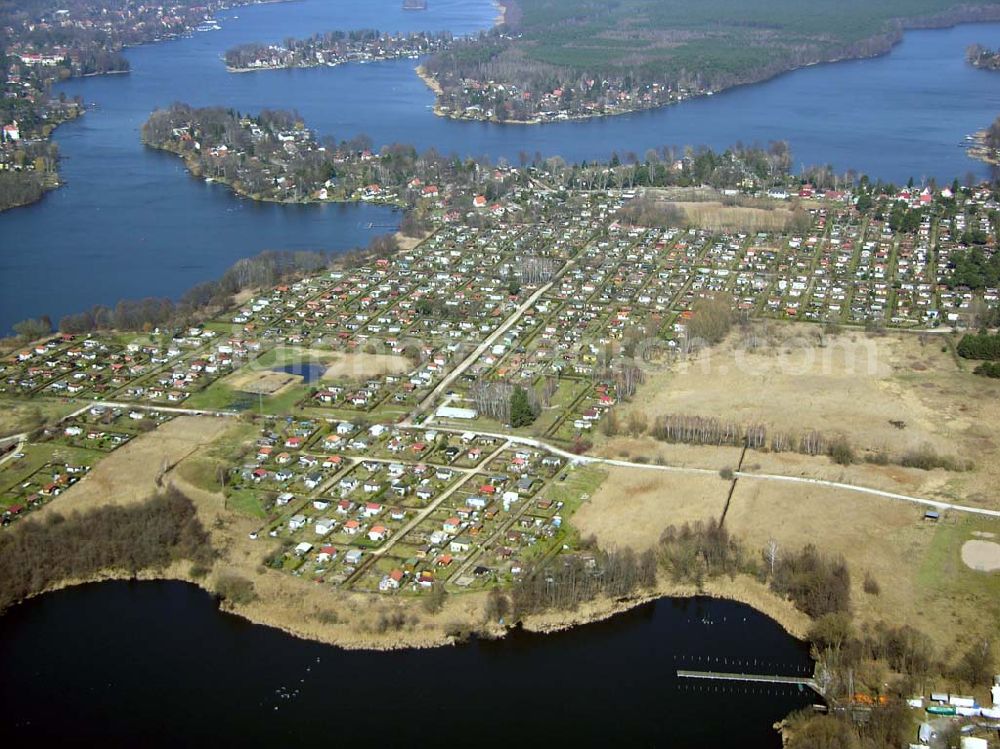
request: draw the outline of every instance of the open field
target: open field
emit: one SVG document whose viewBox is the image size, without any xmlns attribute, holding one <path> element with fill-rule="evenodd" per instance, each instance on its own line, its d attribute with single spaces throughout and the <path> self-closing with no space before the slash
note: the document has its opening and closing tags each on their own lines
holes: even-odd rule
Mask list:
<svg viewBox="0 0 1000 749">
<path fill-rule="evenodd" d="M 702 202 L 668 202 L 664 204 L 682 211 L 686 225 L 713 231 L 785 231 L 794 219 L 794 213 L 785 205 L 778 205 L 770 208 L 734 205 L 726 205 L 718 201 L 706 201 Z"/>
<path fill-rule="evenodd" d="M 721 517 L 730 483 L 717 476 L 692 476 L 610 467 L 607 478 L 588 502 L 584 503 L 573 517 L 572 523 L 584 538 L 593 534 L 602 548 L 630 547 L 637 551 L 643 551 L 656 545 L 666 526 Z"/>
<path fill-rule="evenodd" d="M 727 528 L 752 550 L 762 549 L 772 537 L 782 549 L 797 550 L 809 542 L 826 554 L 844 554 L 850 568 L 855 618 L 858 623 L 910 624 L 930 635 L 944 652 L 956 651 L 975 636 L 995 633 L 1000 625 L 1000 574 L 972 571 L 961 560 L 961 546 L 977 532 L 1000 532 L 1000 523 L 994 520 L 946 514 L 939 523 L 923 520 L 922 509 L 889 501 L 863 498 L 833 489 L 758 483 L 740 479 L 726 518 Z M 861 586 L 867 571 L 880 584 L 881 592 L 876 596 L 865 593 Z"/>
<path fill-rule="evenodd" d="M 672 413 L 767 425 L 769 434 L 778 431 L 799 435 L 815 428 L 829 438 L 845 436 L 859 457 L 884 451 L 893 458 L 928 446 L 940 455 L 974 461 L 974 471 L 925 471 L 889 466 L 835 466 L 826 458 L 809 458 L 791 453 L 773 454 L 749 453 L 747 460 L 761 471 L 832 478 L 846 474 L 862 483 L 918 494 L 922 492 L 990 507 L 1000 506 L 992 489 L 1000 477 L 1000 450 L 990 433 L 1000 414 L 1000 383 L 972 375 L 957 366 L 943 336 L 896 333 L 874 338 L 855 331 L 825 336 L 818 326 L 755 324 L 767 345 L 752 353 L 742 348 L 743 334 L 736 330 L 723 344 L 703 352 L 694 360 L 651 375 L 635 400 L 623 408 L 623 421 L 631 409 L 639 409 L 652 421 L 659 415 Z M 615 442 L 602 449 L 612 453 Z"/>
<path fill-rule="evenodd" d="M 182 416 L 131 442 L 113 453 L 96 465 L 88 476 L 62 495 L 58 501 L 48 505 L 40 512 L 86 510 L 106 504 L 125 504 L 143 501 L 156 492 L 158 479 L 183 458 L 194 453 L 218 437 L 229 425 L 228 420 L 210 417 L 194 417 Z"/>
<path fill-rule="evenodd" d="M 636 437 L 617 436 L 603 441 L 594 447 L 593 454 L 603 457 L 655 463 L 660 462 L 666 465 L 681 467 L 702 468 L 717 471 L 727 467 L 735 468 L 739 461 L 741 449 L 736 447 L 687 445 L 663 442 L 648 436 Z"/>
<path fill-rule="evenodd" d="M 32 430 L 44 423 L 55 421 L 67 415 L 76 409 L 79 405 L 60 401 L 38 399 L 32 402 L 6 400 L 0 401 L 0 437 Z"/>
</svg>

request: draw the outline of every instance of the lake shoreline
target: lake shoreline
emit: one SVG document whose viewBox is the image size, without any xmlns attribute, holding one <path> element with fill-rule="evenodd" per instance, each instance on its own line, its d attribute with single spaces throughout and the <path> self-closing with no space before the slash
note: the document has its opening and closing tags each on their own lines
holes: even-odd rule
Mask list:
<svg viewBox="0 0 1000 749">
<path fill-rule="evenodd" d="M 697 598 L 708 598 L 743 604 L 774 621 L 791 637 L 805 642 L 810 620 L 787 601 L 779 598 L 748 578 L 744 580 L 712 580 L 704 588 L 661 581 L 654 588 L 623 599 L 600 598 L 585 602 L 573 611 L 547 611 L 527 616 L 521 621 L 505 625 L 487 623 L 480 617 L 459 621 L 449 607 L 457 598 L 459 603 L 485 603 L 486 593 L 453 594 L 442 613 L 447 615 L 433 627 L 417 631 L 367 632 L 358 630 L 345 632 L 335 625 L 302 621 L 294 611 L 282 608 L 280 602 L 262 597 L 250 604 L 235 604 L 219 598 L 218 610 L 241 618 L 255 625 L 268 627 L 305 641 L 317 642 L 350 651 L 384 652 L 406 650 L 421 650 L 459 645 L 471 638 L 494 640 L 504 638 L 518 629 L 537 634 L 552 634 L 605 621 L 643 606 L 663 600 L 691 600 Z M 88 577 L 62 581 L 17 602 L 11 608 L 32 599 L 70 588 L 108 582 L 180 582 L 194 586 L 217 598 L 208 577 L 195 577 L 190 574 L 190 562 L 178 561 L 165 568 L 141 570 L 134 574 L 123 570 L 107 570 Z M 332 598 L 366 598 L 373 606 L 383 602 L 375 595 L 322 592 Z M 403 609 L 420 608 L 420 601 L 415 599 L 404 603 Z M 461 632 L 449 631 L 461 626 Z"/>
<path fill-rule="evenodd" d="M 996 149 L 992 149 L 986 144 L 987 131 L 983 130 L 972 134 L 973 142 L 966 149 L 969 157 L 994 166 L 1000 166 L 1000 152 Z"/>
<path fill-rule="evenodd" d="M 425 609 L 423 596 L 391 596 L 323 587 L 269 568 L 262 562 L 277 546 L 266 537 L 251 541 L 250 534 L 259 528 L 257 519 L 228 510 L 224 495 L 194 486 L 174 469 L 167 476 L 166 483 L 193 503 L 196 517 L 210 534 L 210 545 L 219 552 L 210 569 L 191 574 L 195 568 L 189 560 L 178 560 L 165 567 L 132 571 L 109 569 L 78 578 L 59 581 L 22 599 L 17 603 L 69 587 L 109 581 L 175 581 L 191 584 L 216 597 L 219 578 L 235 576 L 252 582 L 255 598 L 245 604 L 219 600 L 219 610 L 296 637 L 349 650 L 379 651 L 424 649 L 456 645 L 471 637 L 499 640 L 517 628 L 539 633 L 553 633 L 605 620 L 664 598 L 686 599 L 704 597 L 735 601 L 748 606 L 769 618 L 795 639 L 805 640 L 811 621 L 788 600 L 775 595 L 765 585 L 748 576 L 713 578 L 700 587 L 671 582 L 661 570 L 655 586 L 620 599 L 600 597 L 582 603 L 574 610 L 551 610 L 530 614 L 518 622 L 500 624 L 487 621 L 488 590 L 446 595 L 442 609 L 432 612 Z M 85 513 L 106 505 L 141 501 L 138 494 L 129 499 L 109 500 L 88 493 L 75 510 Z M 395 628 L 380 628 L 379 619 L 404 614 L 409 624 Z M 58 503 L 49 503 L 37 512 L 37 521 L 43 522 L 60 509 Z"/>
<path fill-rule="evenodd" d="M 222 185 L 232 191 L 238 197 L 256 202 L 280 205 L 342 205 L 365 204 L 380 206 L 400 210 L 405 210 L 406 206 L 402 201 L 391 201 L 382 199 L 330 198 L 323 199 L 311 196 L 304 196 L 298 199 L 283 199 L 253 194 L 239 188 L 231 181 L 221 177 L 205 177 L 200 163 L 194 154 L 185 154 L 164 144 L 157 144 L 143 141 L 144 146 L 151 149 L 175 155 L 183 161 L 186 169 L 190 176 L 203 182 Z"/>
<path fill-rule="evenodd" d="M 814 66 L 875 59 L 888 55 L 902 42 L 906 31 L 921 30 L 949 29 L 960 25 L 1000 22 L 1000 7 L 982 6 L 971 6 L 927 18 L 897 19 L 895 28 L 886 33 L 872 35 L 864 40 L 875 48 L 868 54 L 840 54 L 807 62 L 778 71 L 766 73 L 747 81 L 690 94 L 677 100 L 645 106 L 638 106 L 611 112 L 565 114 L 552 117 L 537 116 L 526 120 L 515 120 L 465 114 L 465 110 L 460 111 L 442 107 L 439 100 L 445 91 L 439 81 L 422 66 L 418 70 L 418 75 L 436 95 L 433 111 L 435 115 L 455 121 L 483 122 L 508 125 L 535 125 L 594 120 L 660 110 L 679 104 L 750 86 L 760 85 L 794 72 Z"/>
</svg>

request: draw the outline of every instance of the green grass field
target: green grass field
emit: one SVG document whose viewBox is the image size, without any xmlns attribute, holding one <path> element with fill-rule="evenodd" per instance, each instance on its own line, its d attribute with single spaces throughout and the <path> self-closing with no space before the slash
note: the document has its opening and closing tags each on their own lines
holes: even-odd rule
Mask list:
<svg viewBox="0 0 1000 749">
<path fill-rule="evenodd" d="M 1000 571 L 986 572 L 971 569 L 964 564 L 961 557 L 961 548 L 966 541 L 976 539 L 1000 541 L 1000 521 L 988 518 L 967 516 L 947 517 L 936 529 L 934 538 L 918 574 L 917 584 L 926 590 L 935 605 L 951 611 L 957 627 L 962 627 L 965 616 L 975 616 L 981 620 L 1000 622 Z M 992 540 L 980 534 L 993 534 Z"/>
</svg>

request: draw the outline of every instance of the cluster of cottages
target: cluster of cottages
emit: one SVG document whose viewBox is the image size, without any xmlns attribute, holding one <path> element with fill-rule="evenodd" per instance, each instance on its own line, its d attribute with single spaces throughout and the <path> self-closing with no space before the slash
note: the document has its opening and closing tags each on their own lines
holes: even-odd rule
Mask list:
<svg viewBox="0 0 1000 749">
<path fill-rule="evenodd" d="M 958 724 L 961 749 L 988 749 L 991 745 L 990 738 L 996 738 L 1000 725 L 1000 674 L 993 676 L 993 683 L 990 688 L 992 706 L 981 705 L 974 696 L 943 692 L 931 692 L 929 698 L 915 697 L 908 700 L 909 708 L 926 711 L 926 719 L 919 724 L 917 731 L 917 744 L 910 744 L 911 749 L 928 749 L 932 746 L 940 745 L 946 732 L 954 730 L 956 720 Z"/>
<path fill-rule="evenodd" d="M 173 414 L 137 407 L 113 407 L 98 403 L 83 412 L 68 416 L 53 425 L 44 428 L 37 440 L 57 446 L 53 451 L 48 446 L 30 445 L 24 451 L 12 456 L 13 460 L 5 464 L 0 477 L 0 492 L 0 521 L 6 524 L 41 506 L 73 485 L 89 471 L 92 464 L 107 454 L 125 445 L 139 435 L 154 429 L 172 418 Z M 23 463 L 17 458 L 25 458 L 28 451 L 44 450 L 53 456 L 40 468 L 32 468 L 33 456 Z"/>
<path fill-rule="evenodd" d="M 458 81 L 456 85 L 445 84 L 445 93 L 439 96 L 439 111 L 453 117 L 482 120 L 526 120 L 540 122 L 552 122 L 603 115 L 610 115 L 664 106 L 711 92 L 683 87 L 675 87 L 659 82 L 631 82 L 626 86 L 626 81 L 587 79 L 580 82 L 578 87 L 559 86 L 555 88 L 536 91 L 528 90 L 509 82 L 465 78 Z"/>
<path fill-rule="evenodd" d="M 201 390 L 220 377 L 237 369 L 261 349 L 258 341 L 239 335 L 225 337 L 200 325 L 173 335 L 157 332 L 121 346 L 113 336 L 60 334 L 19 352 L 0 364 L 0 393 L 23 395 L 33 394 L 173 403 L 180 403 L 193 393 Z"/>
<path fill-rule="evenodd" d="M 52 440 L 74 447 L 109 452 L 123 446 L 139 434 L 154 428 L 171 419 L 173 415 L 154 410 L 143 410 L 136 408 L 109 407 L 98 403 L 84 414 L 66 419 L 50 430 Z"/>
<path fill-rule="evenodd" d="M 988 216 L 996 206 L 985 189 L 957 197 L 906 190 L 882 198 L 866 218 L 853 210 L 849 193 L 809 203 L 809 226 L 792 231 L 726 232 L 628 227 L 615 223 L 616 212 L 630 195 L 620 192 L 585 194 L 551 211 L 547 223 L 485 227 L 446 224 L 415 249 L 277 286 L 250 299 L 231 316 L 228 335 L 213 326 L 143 336 L 123 345 L 117 337 L 101 335 L 57 335 L 0 361 L 0 394 L 39 394 L 177 404 L 272 347 L 292 346 L 406 357 L 405 367 L 322 384 L 309 396 L 316 409 L 406 412 L 432 390 L 458 361 L 502 324 L 534 290 L 551 281 L 553 285 L 489 346 L 455 385 L 466 391 L 478 380 L 501 380 L 538 387 L 544 377 L 573 380 L 572 411 L 558 421 L 563 437 L 588 431 L 621 396 L 617 367 L 640 346 L 675 348 L 684 342 L 691 309 L 699 297 L 724 292 L 747 314 L 793 319 L 922 327 L 967 325 L 980 301 L 997 303 L 998 289 L 978 291 L 949 287 L 950 261 L 972 229 L 989 238 L 982 250 L 987 257 L 997 248 Z M 954 201 L 956 210 L 939 219 L 925 215 L 915 233 L 895 233 L 884 219 L 895 205 L 919 207 L 938 199 Z"/>
<path fill-rule="evenodd" d="M 81 463 L 60 462 L 54 459 L 47 462 L 29 475 L 20 478 L 17 484 L 6 489 L 0 496 L 0 525 L 6 526 L 49 501 L 57 497 L 79 481 L 90 469 L 89 465 Z"/>
<path fill-rule="evenodd" d="M 562 525 L 561 503 L 545 499 L 543 489 L 564 467 L 562 459 L 531 449 L 502 448 L 497 438 L 473 433 L 439 433 L 433 429 L 403 429 L 380 423 L 364 428 L 343 421 L 325 425 L 310 421 L 291 421 L 264 432 L 258 440 L 255 462 L 239 469 L 234 487 L 255 486 L 261 495 L 274 496 L 267 533 L 285 541 L 281 567 L 296 575 L 373 590 L 392 591 L 406 584 L 418 591 L 466 570 L 455 583 L 467 586 L 489 574 L 520 574 L 522 552 L 540 541 L 555 539 Z M 350 444 L 363 440 L 364 452 L 351 457 Z M 330 448 L 346 449 L 344 453 L 323 456 L 317 453 Z M 318 470 L 320 480 L 307 483 L 310 470 Z"/>
<path fill-rule="evenodd" d="M 243 116 L 236 123 L 246 136 L 222 141 L 221 136 L 195 122 L 175 119 L 167 142 L 155 145 L 195 158 L 200 175 L 209 181 L 222 180 L 241 192 L 259 199 L 290 202 L 359 201 L 395 206 L 417 204 L 446 222 L 458 220 L 463 214 L 447 207 L 452 203 L 467 210 L 466 215 L 481 214 L 495 219 L 518 210 L 516 204 L 502 204 L 477 192 L 501 195 L 508 193 L 513 186 L 527 183 L 519 169 L 507 165 L 495 167 L 475 180 L 475 191 L 471 195 L 460 171 L 452 177 L 453 185 L 424 184 L 420 177 L 407 178 L 384 166 L 383 156 L 367 148 L 356 150 L 346 144 L 333 149 L 321 144 L 301 123 L 285 128 Z"/>
<path fill-rule="evenodd" d="M 250 194 L 266 199 L 289 200 L 303 200 L 317 189 L 330 191 L 337 183 L 332 177 L 318 188 L 312 183 L 301 183 L 296 175 L 306 163 L 318 159 L 332 159 L 326 148 L 318 144 L 311 132 L 303 127 L 293 127 L 275 130 L 264 126 L 251 117 L 242 117 L 238 123 L 248 136 L 249 145 L 242 149 L 226 143 L 208 143 L 208 136 L 192 123 L 179 125 L 171 131 L 172 148 L 185 152 L 195 152 L 198 156 L 202 172 L 207 180 L 222 179 L 231 184 L 239 182 Z"/>
<path fill-rule="evenodd" d="M 344 500 L 339 509 L 352 510 L 364 499 L 391 497 L 417 505 L 428 504 L 455 475 L 458 470 L 475 467 L 483 457 L 483 445 L 470 445 L 449 434 L 440 434 L 435 430 L 408 430 L 380 423 L 364 427 L 351 422 L 332 419 L 284 420 L 266 428 L 258 438 L 253 458 L 232 470 L 234 488 L 249 487 L 267 500 L 261 503 L 267 507 L 283 508 L 304 495 L 321 489 Z M 341 476 L 335 483 L 331 483 L 334 476 Z"/>
<path fill-rule="evenodd" d="M 550 216 L 545 223 L 484 225 L 445 224 L 414 249 L 358 262 L 256 293 L 225 320 L 176 331 L 157 331 L 129 338 L 119 334 L 56 334 L 13 353 L 0 362 L 0 394 L 23 396 L 41 395 L 176 405 L 273 348 L 298 347 L 354 356 L 359 372 L 314 384 L 302 397 L 312 428 L 301 440 L 323 439 L 323 459 L 315 466 L 300 452 L 278 449 L 253 468 L 246 480 L 275 492 L 284 485 L 311 492 L 323 482 L 323 471 L 339 471 L 337 456 L 361 457 L 381 449 L 386 459 L 416 460 L 406 439 L 356 430 L 340 433 L 352 413 L 394 420 L 409 412 L 488 337 L 492 338 L 452 386 L 443 426 L 488 411 L 477 403 L 481 383 L 519 384 L 559 406 L 545 414 L 545 436 L 572 441 L 591 431 L 614 404 L 634 392 L 626 361 L 646 354 L 644 346 L 671 351 L 686 345 L 691 311 L 700 297 L 724 292 L 747 314 L 780 318 L 882 324 L 918 328 L 968 325 L 981 301 L 995 305 L 999 291 L 950 287 L 950 259 L 967 248 L 970 232 L 986 239 L 979 249 L 988 259 L 997 249 L 989 214 L 997 208 L 986 190 L 949 197 L 937 192 L 929 200 L 951 200 L 954 209 L 938 219 L 925 214 L 913 233 L 894 232 L 885 219 L 896 205 L 927 206 L 928 190 L 881 197 L 866 217 L 853 209 L 850 195 L 840 194 L 821 201 L 805 198 L 809 222 L 790 231 L 722 232 L 694 229 L 628 227 L 615 221 L 628 192 L 578 193 L 565 203 L 544 203 Z M 60 439 L 69 444 L 110 451 L 137 430 L 83 423 L 64 425 Z M 379 372 L 363 369 L 374 353 L 394 363 Z M 327 418 L 339 426 L 326 431 Z M 524 201 L 547 201 L 537 194 Z"/>
<path fill-rule="evenodd" d="M 230 69 L 262 70 L 297 67 L 336 66 L 350 62 L 365 63 L 402 58 L 414 58 L 431 53 L 442 48 L 448 43 L 444 36 L 435 36 L 424 34 L 382 34 L 377 36 L 357 35 L 350 37 L 305 40 L 297 43 L 290 48 L 279 44 L 263 45 L 254 50 L 254 58 L 239 62 L 230 60 Z"/>
</svg>

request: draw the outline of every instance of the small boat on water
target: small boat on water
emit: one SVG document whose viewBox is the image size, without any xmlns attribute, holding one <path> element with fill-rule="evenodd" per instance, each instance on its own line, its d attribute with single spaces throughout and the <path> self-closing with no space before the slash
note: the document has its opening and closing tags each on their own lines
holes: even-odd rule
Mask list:
<svg viewBox="0 0 1000 749">
<path fill-rule="evenodd" d="M 200 25 L 194 29 L 198 32 L 202 32 L 217 31 L 222 29 L 221 25 L 214 21 L 210 22 L 207 22 Z"/>
<path fill-rule="evenodd" d="M 403 10 L 427 10 L 427 0 L 403 0 L 402 7 Z"/>
</svg>

